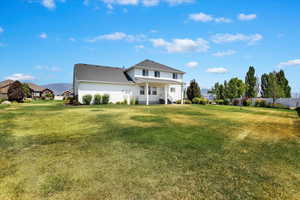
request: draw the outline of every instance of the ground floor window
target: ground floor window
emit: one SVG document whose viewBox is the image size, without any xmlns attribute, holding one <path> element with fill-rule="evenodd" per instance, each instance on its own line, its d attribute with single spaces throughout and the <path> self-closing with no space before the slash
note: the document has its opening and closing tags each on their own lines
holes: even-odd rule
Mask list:
<svg viewBox="0 0 300 200">
<path fill-rule="evenodd" d="M 173 88 L 170 88 L 170 90 L 173 94 L 175 92 L 175 88 L 171 87 Z"/>
<path fill-rule="evenodd" d="M 151 87 L 148 87 L 148 95 L 151 95 Z"/>
<path fill-rule="evenodd" d="M 145 87 L 144 86 L 140 86 L 140 95 L 144 95 L 145 93 Z"/>
<path fill-rule="evenodd" d="M 152 95 L 157 95 L 157 88 L 156 87 L 152 87 Z"/>
</svg>

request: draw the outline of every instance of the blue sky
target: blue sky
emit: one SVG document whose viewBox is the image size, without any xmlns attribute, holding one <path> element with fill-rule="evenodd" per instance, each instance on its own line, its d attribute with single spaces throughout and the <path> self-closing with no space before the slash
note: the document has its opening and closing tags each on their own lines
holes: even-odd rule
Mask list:
<svg viewBox="0 0 300 200">
<path fill-rule="evenodd" d="M 185 82 L 195 78 L 203 88 L 210 88 L 215 82 L 236 77 L 243 78 L 250 64 L 257 69 L 257 75 L 279 69 L 284 69 L 294 92 L 300 93 L 300 1 L 296 0 L 162 0 L 13 0 L 2 0 L 0 10 L 0 79 L 10 78 L 31 81 L 41 84 L 63 82 L 71 82 L 74 63 L 85 63 L 111 66 L 128 67 L 147 58 L 186 71 Z"/>
</svg>

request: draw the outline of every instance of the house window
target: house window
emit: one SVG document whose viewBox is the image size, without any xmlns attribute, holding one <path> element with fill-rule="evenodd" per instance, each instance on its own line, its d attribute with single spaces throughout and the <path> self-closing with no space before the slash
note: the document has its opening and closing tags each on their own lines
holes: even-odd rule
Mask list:
<svg viewBox="0 0 300 200">
<path fill-rule="evenodd" d="M 173 79 L 178 79 L 178 74 L 177 73 L 173 73 Z"/>
<path fill-rule="evenodd" d="M 143 69 L 142 74 L 143 72 L 143 76 L 148 76 L 149 72 L 147 69 Z"/>
<path fill-rule="evenodd" d="M 151 95 L 151 87 L 148 87 L 148 95 Z"/>
<path fill-rule="evenodd" d="M 175 93 L 175 88 L 170 88 L 170 91 L 173 93 Z"/>
<path fill-rule="evenodd" d="M 156 87 L 152 87 L 152 95 L 157 95 L 157 88 Z"/>
<path fill-rule="evenodd" d="M 159 77 L 158 78 L 160 77 L 160 72 L 159 71 L 155 71 L 155 77 Z"/>
<path fill-rule="evenodd" d="M 145 87 L 144 86 L 140 86 L 140 95 L 145 95 Z"/>
</svg>

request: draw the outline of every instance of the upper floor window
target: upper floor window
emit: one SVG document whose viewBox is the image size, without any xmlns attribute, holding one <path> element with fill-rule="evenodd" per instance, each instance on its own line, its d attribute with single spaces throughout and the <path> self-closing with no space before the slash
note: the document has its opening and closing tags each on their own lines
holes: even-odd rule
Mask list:
<svg viewBox="0 0 300 200">
<path fill-rule="evenodd" d="M 144 86 L 140 86 L 140 95 L 144 95 L 145 93 L 145 87 Z"/>
<path fill-rule="evenodd" d="M 143 76 L 148 76 L 149 75 L 149 71 L 147 69 L 143 69 L 142 74 L 143 72 Z"/>
<path fill-rule="evenodd" d="M 160 72 L 159 71 L 155 71 L 154 75 L 156 76 L 154 77 L 160 77 Z"/>
<path fill-rule="evenodd" d="M 173 79 L 178 79 L 178 74 L 177 73 L 173 73 Z"/>
</svg>

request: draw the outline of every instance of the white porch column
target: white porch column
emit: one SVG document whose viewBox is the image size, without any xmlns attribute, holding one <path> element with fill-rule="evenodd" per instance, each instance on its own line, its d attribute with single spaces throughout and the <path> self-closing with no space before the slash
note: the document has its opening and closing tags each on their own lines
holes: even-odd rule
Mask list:
<svg viewBox="0 0 300 200">
<path fill-rule="evenodd" d="M 184 86 L 185 85 L 181 84 L 181 104 L 184 104 L 184 100 L 183 102 L 184 96 Z"/>
<path fill-rule="evenodd" d="M 165 104 L 168 104 L 168 85 L 165 85 Z"/>
<path fill-rule="evenodd" d="M 148 95 L 149 91 L 149 85 L 147 80 L 146 85 L 146 105 L 149 105 L 149 93 Z"/>
</svg>

